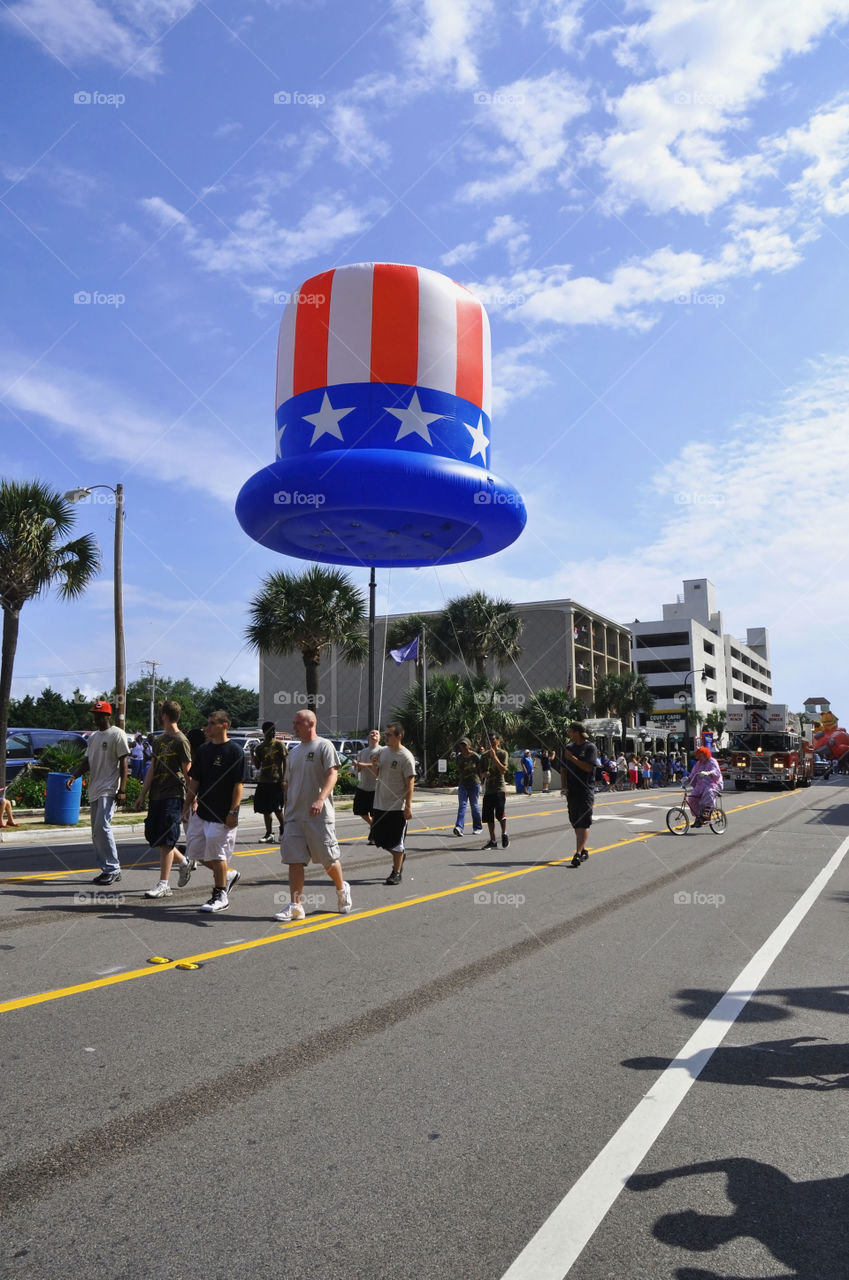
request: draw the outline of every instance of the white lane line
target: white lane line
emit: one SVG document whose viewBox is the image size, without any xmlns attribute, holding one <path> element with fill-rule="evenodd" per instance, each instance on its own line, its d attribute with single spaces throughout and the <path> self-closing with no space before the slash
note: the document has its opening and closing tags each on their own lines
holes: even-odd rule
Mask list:
<svg viewBox="0 0 849 1280">
<path fill-rule="evenodd" d="M 504 1275 L 503 1280 L 563 1280 L 624 1187 L 628 1178 L 635 1172 L 752 996 L 845 857 L 849 844 L 848 836 L 819 874 L 731 985 L 677 1056 L 544 1223 Z"/>
<path fill-rule="evenodd" d="M 612 820 L 623 822 L 630 825 L 650 825 L 652 820 L 645 818 L 637 818 L 621 815 L 594 814 L 593 819 L 594 822 Z"/>
</svg>

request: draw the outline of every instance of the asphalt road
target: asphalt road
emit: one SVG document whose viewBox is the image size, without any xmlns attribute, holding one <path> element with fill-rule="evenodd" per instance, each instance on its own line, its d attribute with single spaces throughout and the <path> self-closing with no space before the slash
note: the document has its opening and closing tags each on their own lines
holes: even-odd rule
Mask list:
<svg viewBox="0 0 849 1280">
<path fill-rule="evenodd" d="M 414 813 L 402 886 L 385 887 L 388 857 L 365 846 L 363 823 L 346 815 L 338 824 L 355 913 L 335 915 L 335 894 L 319 867 L 310 869 L 308 919 L 291 927 L 271 922 L 283 886 L 277 849 L 258 845 L 256 820 L 242 824 L 235 863 L 243 875 L 226 914 L 198 914 L 211 883 L 204 869 L 164 903 L 143 899 L 157 874 L 138 838 L 121 839 L 122 891 L 93 899 L 91 850 L 81 839 L 6 843 L 0 849 L 0 1019 L 5 1131 L 0 1177 L 3 1224 L 0 1275 L 28 1278 L 207 1280 L 219 1277 L 421 1277 L 499 1280 L 709 1280 L 776 1277 L 843 1280 L 849 1275 L 849 1175 L 846 1170 L 849 1045 L 846 917 L 849 892 L 849 786 L 841 778 L 795 793 L 727 793 L 728 831 L 671 836 L 663 823 L 673 790 L 598 796 L 590 859 L 577 871 L 560 796 L 509 797 L 510 848 L 482 851 L 482 838 L 453 838 L 451 802 L 422 801 Z M 151 965 L 153 955 L 200 966 Z"/>
</svg>

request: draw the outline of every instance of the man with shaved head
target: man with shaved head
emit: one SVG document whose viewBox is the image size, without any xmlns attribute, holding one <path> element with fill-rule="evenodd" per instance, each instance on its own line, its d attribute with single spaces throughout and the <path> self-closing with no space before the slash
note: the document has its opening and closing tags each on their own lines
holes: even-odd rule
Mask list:
<svg viewBox="0 0 849 1280">
<path fill-rule="evenodd" d="M 305 919 L 305 910 L 302 901 L 306 866 L 311 860 L 321 862 L 337 890 L 337 910 L 344 915 L 352 910 L 350 885 L 343 880 L 339 848 L 336 837 L 333 791 L 338 775 L 339 758 L 331 742 L 318 736 L 315 713 L 309 709 L 296 712 L 292 727 L 298 742 L 289 751 L 286 780 L 286 804 L 281 856 L 289 871 L 290 904 L 273 918 L 282 923 L 292 923 Z"/>
</svg>

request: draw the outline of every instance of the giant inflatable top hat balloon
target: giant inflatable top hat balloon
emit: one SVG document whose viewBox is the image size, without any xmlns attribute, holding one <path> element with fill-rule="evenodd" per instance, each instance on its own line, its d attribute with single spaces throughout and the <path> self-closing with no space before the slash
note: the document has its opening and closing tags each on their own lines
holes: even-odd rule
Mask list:
<svg viewBox="0 0 849 1280">
<path fill-rule="evenodd" d="M 324 272 L 306 280 L 284 309 L 278 344 L 275 461 L 249 479 L 238 496 L 235 513 L 243 529 L 262 545 L 290 556 L 338 564 L 383 566 L 452 563 L 488 556 L 513 542 L 523 530 L 527 515 L 519 492 L 489 470 L 491 439 L 490 407 L 491 389 L 489 324 L 483 306 L 468 290 L 433 270 L 409 265 L 361 263 Z"/>
</svg>

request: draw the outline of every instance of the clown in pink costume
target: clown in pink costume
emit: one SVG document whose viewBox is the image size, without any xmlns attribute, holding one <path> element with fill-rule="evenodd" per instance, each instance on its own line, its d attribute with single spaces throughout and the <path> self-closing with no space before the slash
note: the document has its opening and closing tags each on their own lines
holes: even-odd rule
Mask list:
<svg viewBox="0 0 849 1280">
<path fill-rule="evenodd" d="M 700 827 L 712 811 L 717 795 L 723 790 L 723 782 L 720 768 L 706 747 L 699 747 L 695 752 L 695 763 L 685 781 L 693 788 L 687 797 L 687 802 L 696 820 L 693 826 Z"/>
</svg>

